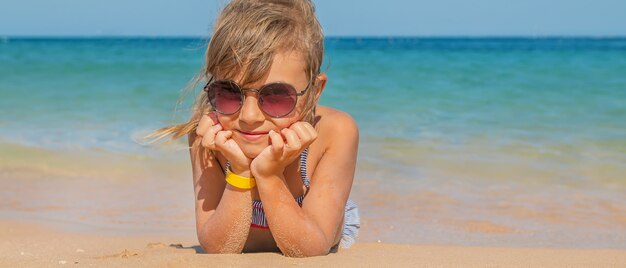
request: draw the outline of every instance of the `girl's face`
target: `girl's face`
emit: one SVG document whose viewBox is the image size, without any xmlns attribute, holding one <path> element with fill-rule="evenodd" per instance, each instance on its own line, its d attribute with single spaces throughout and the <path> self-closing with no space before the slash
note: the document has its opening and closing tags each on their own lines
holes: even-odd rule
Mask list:
<svg viewBox="0 0 626 268">
<path fill-rule="evenodd" d="M 284 117 L 278 118 L 270 117 L 261 110 L 258 104 L 258 93 L 245 90 L 245 98 L 239 111 L 231 115 L 225 115 L 217 113 L 218 119 L 224 129 L 233 131 L 232 139 L 239 145 L 245 155 L 250 158 L 255 158 L 264 149 L 269 145 L 269 140 L 268 133 L 271 129 L 279 133 L 281 129 L 287 128 L 297 121 L 301 119 L 304 108 L 304 95 L 298 97 L 296 105 L 293 111 Z M 274 82 L 280 82 L 287 83 L 293 86 L 299 94 L 306 88 L 309 83 L 305 71 L 305 64 L 303 58 L 297 53 L 282 52 L 275 55 L 269 71 L 265 76 L 255 83 L 246 85 L 241 85 L 242 88 L 247 88 L 258 89 L 262 86 Z M 315 94 L 316 92 L 307 92 L 307 94 Z M 240 79 L 230 79 L 236 82 Z"/>
</svg>

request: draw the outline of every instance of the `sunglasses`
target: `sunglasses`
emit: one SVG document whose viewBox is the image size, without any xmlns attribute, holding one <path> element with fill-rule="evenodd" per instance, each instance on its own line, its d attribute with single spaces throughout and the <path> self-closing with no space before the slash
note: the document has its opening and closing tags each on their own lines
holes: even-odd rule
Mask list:
<svg viewBox="0 0 626 268">
<path fill-rule="evenodd" d="M 241 108 L 245 99 L 245 91 L 250 91 L 258 94 L 258 105 L 263 112 L 271 117 L 278 118 L 286 116 L 293 111 L 296 105 L 298 96 L 302 96 L 309 89 L 310 83 L 302 92 L 298 93 L 292 85 L 281 82 L 267 84 L 258 89 L 243 89 L 236 82 L 229 80 L 215 80 L 211 79 L 204 88 L 208 95 L 208 99 L 212 107 L 221 114 L 230 115 L 237 113 Z"/>
</svg>

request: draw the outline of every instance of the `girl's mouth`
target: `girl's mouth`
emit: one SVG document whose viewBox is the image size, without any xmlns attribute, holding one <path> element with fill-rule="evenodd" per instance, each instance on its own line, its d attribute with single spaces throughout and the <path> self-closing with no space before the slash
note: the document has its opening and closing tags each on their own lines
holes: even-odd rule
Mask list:
<svg viewBox="0 0 626 268">
<path fill-rule="evenodd" d="M 263 137 L 269 133 L 267 132 L 249 132 L 238 130 L 238 131 L 244 139 L 251 141 L 254 141 L 259 139 Z"/>
</svg>

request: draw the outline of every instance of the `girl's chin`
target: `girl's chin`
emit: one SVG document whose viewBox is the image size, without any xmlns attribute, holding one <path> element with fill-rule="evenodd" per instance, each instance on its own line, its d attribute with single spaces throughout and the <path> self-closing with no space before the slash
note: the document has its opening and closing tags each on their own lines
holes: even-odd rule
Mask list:
<svg viewBox="0 0 626 268">
<path fill-rule="evenodd" d="M 266 142 L 255 143 L 253 144 L 235 139 L 235 141 L 240 147 L 245 156 L 252 159 L 257 157 L 269 144 Z"/>
<path fill-rule="evenodd" d="M 242 150 L 245 156 L 251 159 L 253 159 L 257 157 L 262 151 L 263 150 Z"/>
</svg>

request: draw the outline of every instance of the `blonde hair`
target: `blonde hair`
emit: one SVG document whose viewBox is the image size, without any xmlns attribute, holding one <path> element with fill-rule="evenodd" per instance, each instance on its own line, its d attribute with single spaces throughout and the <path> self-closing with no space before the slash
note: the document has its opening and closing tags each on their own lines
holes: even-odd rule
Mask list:
<svg viewBox="0 0 626 268">
<path fill-rule="evenodd" d="M 323 34 L 321 26 L 315 15 L 315 7 L 311 0 L 233 0 L 224 7 L 217 20 L 205 56 L 205 65 L 202 70 L 187 86 L 178 102 L 180 104 L 185 97 L 202 81 L 208 81 L 213 76 L 231 78 L 238 74 L 242 75 L 239 84 L 244 85 L 258 81 L 270 70 L 274 54 L 284 51 L 294 51 L 302 55 L 305 61 L 305 70 L 311 88 L 304 96 L 305 106 L 302 120 L 313 123 L 315 112 L 316 77 L 319 75 L 323 57 Z M 146 136 L 154 142 L 171 135 L 172 141 L 194 131 L 203 114 L 211 110 L 206 94 L 201 91 L 194 99 L 191 116 L 186 123 L 164 127 Z"/>
</svg>

